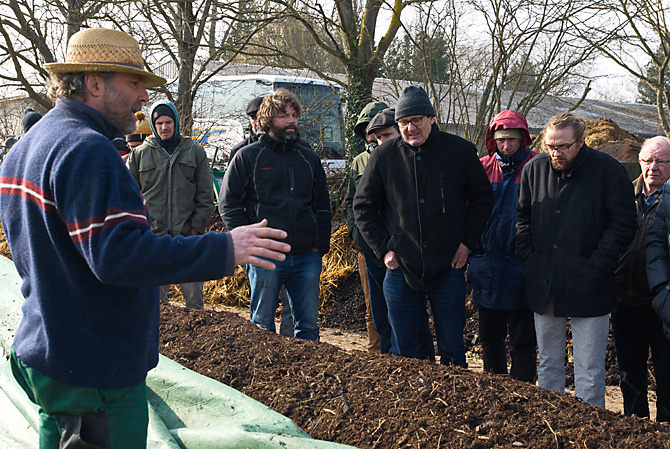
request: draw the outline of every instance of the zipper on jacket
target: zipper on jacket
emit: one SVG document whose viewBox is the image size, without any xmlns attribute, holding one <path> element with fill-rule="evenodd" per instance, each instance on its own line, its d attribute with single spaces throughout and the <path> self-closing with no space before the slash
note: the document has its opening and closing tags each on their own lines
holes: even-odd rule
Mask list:
<svg viewBox="0 0 670 449">
<path fill-rule="evenodd" d="M 294 175 L 293 167 L 289 167 L 290 188 L 290 194 L 292 197 L 295 196 L 295 192 Z"/>
<path fill-rule="evenodd" d="M 444 182 L 443 175 L 441 172 L 439 175 L 440 182 L 440 190 L 442 206 L 442 213 L 446 215 L 446 209 L 444 191 Z"/>
</svg>

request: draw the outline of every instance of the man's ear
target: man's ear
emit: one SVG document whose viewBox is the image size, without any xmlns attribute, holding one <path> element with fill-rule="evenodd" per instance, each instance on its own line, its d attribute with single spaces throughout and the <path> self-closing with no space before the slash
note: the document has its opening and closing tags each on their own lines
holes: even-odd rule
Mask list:
<svg viewBox="0 0 670 449">
<path fill-rule="evenodd" d="M 97 98 L 103 95 L 105 90 L 105 80 L 95 72 L 94 72 L 84 74 L 84 85 L 87 95 L 94 98 Z"/>
</svg>

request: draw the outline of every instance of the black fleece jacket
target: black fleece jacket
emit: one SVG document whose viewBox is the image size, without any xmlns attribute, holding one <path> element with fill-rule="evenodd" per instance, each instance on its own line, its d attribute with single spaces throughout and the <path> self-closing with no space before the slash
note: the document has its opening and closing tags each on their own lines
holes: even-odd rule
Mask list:
<svg viewBox="0 0 670 449">
<path fill-rule="evenodd" d="M 219 203 L 219 210 L 225 225 L 229 230 L 239 226 L 256 223 L 266 218 L 270 227 L 284 230 L 289 234 L 286 240 L 291 246 L 291 253 L 300 253 L 316 248 L 322 255 L 329 252 L 331 215 L 329 196 L 326 183 L 326 177 L 320 159 L 307 143 L 301 139 L 291 141 L 277 140 L 266 134 L 261 134 L 258 142 L 242 148 L 231 161 L 224 176 Z"/>
</svg>

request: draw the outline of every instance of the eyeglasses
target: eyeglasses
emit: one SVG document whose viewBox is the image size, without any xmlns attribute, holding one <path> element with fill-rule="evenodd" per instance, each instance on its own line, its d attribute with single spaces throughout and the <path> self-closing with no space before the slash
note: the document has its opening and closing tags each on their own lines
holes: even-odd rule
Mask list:
<svg viewBox="0 0 670 449">
<path fill-rule="evenodd" d="M 661 159 L 640 159 L 639 162 L 643 164 L 648 166 L 653 164 L 654 162 L 659 167 L 663 167 L 667 165 L 670 161 L 669 160 Z"/>
<path fill-rule="evenodd" d="M 410 123 L 417 127 L 421 125 L 425 117 L 426 116 L 418 116 L 408 119 L 401 119 L 397 121 L 398 125 L 402 128 L 406 128 L 409 124 Z"/>
<path fill-rule="evenodd" d="M 569 150 L 577 141 L 578 140 L 576 140 L 569 144 L 565 144 L 556 146 L 550 145 L 545 144 L 545 148 L 550 152 L 556 152 L 563 153 Z"/>
</svg>

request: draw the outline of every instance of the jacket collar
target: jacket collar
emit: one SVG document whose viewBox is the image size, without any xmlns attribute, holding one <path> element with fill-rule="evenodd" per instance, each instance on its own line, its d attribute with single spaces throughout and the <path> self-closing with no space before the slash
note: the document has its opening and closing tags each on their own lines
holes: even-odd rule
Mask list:
<svg viewBox="0 0 670 449">
<path fill-rule="evenodd" d="M 401 135 L 399 138 L 403 145 L 407 148 L 413 151 L 419 151 L 426 148 L 430 147 L 431 143 L 436 139 L 436 137 L 440 132 L 439 125 L 438 127 L 437 122 L 434 122 L 431 128 L 431 132 L 425 142 L 421 145 L 417 147 L 413 146 L 405 141 Z"/>
<path fill-rule="evenodd" d="M 271 150 L 282 153 L 291 151 L 295 146 L 300 139 L 300 135 L 301 134 L 297 133 L 296 139 L 289 141 L 276 139 L 268 134 L 266 133 L 261 133 L 258 140 L 266 144 Z"/>
<path fill-rule="evenodd" d="M 153 148 L 158 149 L 162 148 L 161 143 L 155 136 L 151 135 L 146 138 L 143 145 L 147 145 Z M 177 152 L 182 150 L 185 146 L 184 145 L 187 139 L 184 135 L 179 135 L 179 140 L 176 146 L 175 150 L 172 155 L 176 154 Z"/>
<path fill-rule="evenodd" d="M 126 139 L 120 128 L 101 112 L 91 107 L 76 99 L 65 97 L 58 98 L 58 103 L 64 108 L 68 109 L 76 113 L 77 115 L 86 119 L 90 122 L 92 127 L 109 139 L 113 140 L 120 137 Z"/>
</svg>

